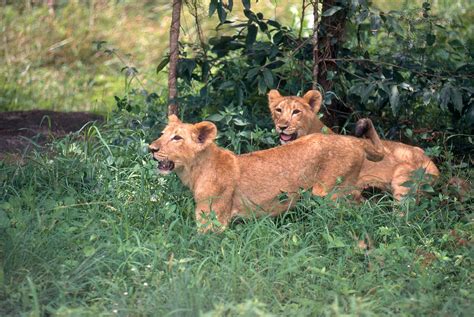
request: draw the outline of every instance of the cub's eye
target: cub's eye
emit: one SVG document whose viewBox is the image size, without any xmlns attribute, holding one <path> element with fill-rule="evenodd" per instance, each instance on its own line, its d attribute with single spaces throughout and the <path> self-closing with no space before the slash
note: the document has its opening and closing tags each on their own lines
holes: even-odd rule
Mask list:
<svg viewBox="0 0 474 317">
<path fill-rule="evenodd" d="M 181 140 L 184 138 L 180 137 L 182 136 L 176 135 L 171 139 L 175 141 Z"/>
<path fill-rule="evenodd" d="M 283 111 L 279 108 L 278 108 L 274 110 L 278 113 L 281 113 Z"/>
<path fill-rule="evenodd" d="M 297 110 L 293 110 L 292 115 L 295 115 L 301 112 L 302 111 L 295 109 Z"/>
</svg>

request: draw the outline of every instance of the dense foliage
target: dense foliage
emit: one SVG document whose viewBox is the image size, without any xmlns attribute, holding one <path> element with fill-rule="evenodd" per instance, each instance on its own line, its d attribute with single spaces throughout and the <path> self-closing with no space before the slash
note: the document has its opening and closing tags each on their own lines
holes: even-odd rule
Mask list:
<svg viewBox="0 0 474 317">
<path fill-rule="evenodd" d="M 346 112 L 334 114 L 350 124 L 352 116 L 370 116 L 381 128 L 380 133 L 390 138 L 419 142 L 434 139 L 431 133 L 413 133 L 413 129 L 425 132 L 439 131 L 455 133 L 470 133 L 474 126 L 474 80 L 473 57 L 474 45 L 473 32 L 468 21 L 472 17 L 469 9 L 463 14 L 438 16 L 431 13 L 431 4 L 425 1 L 421 7 L 399 11 L 381 12 L 367 1 L 336 1 L 337 5 L 321 14 L 324 18 L 346 9 L 348 20 L 344 25 L 346 29 L 344 37 L 331 39 L 338 42 L 336 58 L 319 61 L 328 69 L 326 76 L 333 84 L 333 89 L 325 92 L 325 103 L 329 108 L 332 103 L 343 103 Z M 217 28 L 224 29 L 218 37 L 213 37 L 203 46 L 188 44 L 179 65 L 179 73 L 182 80 L 182 91 L 190 91 L 183 96 L 183 115 L 188 118 L 212 115 L 209 119 L 222 123 L 220 127 L 224 131 L 247 125 L 268 127 L 265 93 L 276 87 L 286 94 L 301 94 L 312 86 L 312 38 L 302 36 L 290 28 L 251 10 L 250 2 L 244 1 L 244 11 L 247 21 L 233 21 L 229 18 L 232 7 L 223 5 L 222 1 L 210 1 L 209 14 L 217 13 L 221 22 Z M 472 148 L 472 141 L 464 138 L 460 142 L 462 152 Z M 159 71 L 166 65 L 166 59 L 158 66 Z M 232 115 L 236 118 L 233 122 L 228 117 Z M 319 32 L 325 33 L 323 24 Z M 195 88 L 200 88 L 198 97 Z"/>
</svg>

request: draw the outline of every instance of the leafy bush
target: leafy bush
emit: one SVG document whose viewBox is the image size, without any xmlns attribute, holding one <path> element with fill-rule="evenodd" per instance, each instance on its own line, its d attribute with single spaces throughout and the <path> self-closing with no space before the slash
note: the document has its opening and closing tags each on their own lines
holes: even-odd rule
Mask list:
<svg viewBox="0 0 474 317">
<path fill-rule="evenodd" d="M 339 44 L 336 59 L 321 61 L 336 67 L 329 68 L 326 78 L 334 82 L 332 91 L 325 91 L 325 103 L 328 107 L 335 102 L 343 103 L 355 116 L 371 116 L 386 132 L 386 137 L 400 139 L 400 135 L 418 142 L 433 138 L 428 132 L 423 135 L 412 132 L 427 128 L 455 133 L 469 133 L 474 126 L 473 81 L 472 55 L 473 47 L 472 29 L 468 27 L 470 14 L 468 9 L 463 13 L 452 12 L 451 19 L 433 14 L 429 2 L 424 2 L 420 8 L 383 12 L 365 2 L 355 1 L 339 1 L 338 6 L 321 14 L 328 17 L 340 10 L 346 10 L 349 20 L 346 25 L 346 34 Z M 211 1 L 209 13 L 217 12 L 222 24 L 230 27 L 236 32 L 211 38 L 201 52 L 194 44 L 190 44 L 179 64 L 179 74 L 184 94 L 182 99 L 184 115 L 191 118 L 197 115 L 205 117 L 217 112 L 234 112 L 244 116 L 243 122 L 249 122 L 268 128 L 265 93 L 272 88 L 278 88 L 286 94 L 300 94 L 311 88 L 312 76 L 312 46 L 310 38 L 300 37 L 290 28 L 251 10 L 249 4 L 244 11 L 247 20 L 235 22 L 227 20 L 229 11 L 220 1 Z M 219 114 L 210 119 L 222 118 Z M 166 59 L 159 68 L 166 66 Z M 199 96 L 194 92 L 199 88 Z"/>
</svg>

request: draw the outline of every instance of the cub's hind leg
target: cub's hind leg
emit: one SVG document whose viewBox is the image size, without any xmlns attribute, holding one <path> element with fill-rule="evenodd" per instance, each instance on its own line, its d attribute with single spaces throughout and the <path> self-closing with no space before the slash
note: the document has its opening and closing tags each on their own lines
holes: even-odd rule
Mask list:
<svg viewBox="0 0 474 317">
<path fill-rule="evenodd" d="M 407 163 L 403 163 L 396 166 L 392 175 L 391 188 L 392 186 L 392 193 L 395 200 L 399 201 L 406 195 L 407 195 L 410 190 L 411 189 L 402 185 L 411 179 L 411 175 L 414 170 L 413 166 Z"/>
<path fill-rule="evenodd" d="M 287 197 L 284 201 L 276 201 L 272 203 L 270 208 L 268 209 L 271 210 L 270 214 L 272 217 L 277 216 L 287 211 L 292 208 L 296 203 L 298 200 L 300 196 L 298 193 L 286 193 Z"/>
<path fill-rule="evenodd" d="M 316 182 L 313 186 L 312 191 L 315 196 L 325 196 L 331 193 L 331 199 L 335 200 L 336 198 L 352 194 L 357 201 L 360 197 L 360 190 L 362 189 L 357 186 L 357 182 L 364 159 L 364 155 L 361 149 L 356 149 L 351 155 L 345 158 L 345 160 L 334 160 L 326 164 L 323 169 L 319 170 L 315 178 Z"/>
</svg>

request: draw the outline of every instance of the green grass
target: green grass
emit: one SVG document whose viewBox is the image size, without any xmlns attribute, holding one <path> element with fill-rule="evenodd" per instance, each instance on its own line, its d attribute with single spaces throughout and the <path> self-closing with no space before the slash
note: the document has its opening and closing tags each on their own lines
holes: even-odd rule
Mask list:
<svg viewBox="0 0 474 317">
<path fill-rule="evenodd" d="M 193 217 L 193 198 L 176 177 L 159 177 L 145 149 L 155 131 L 132 128 L 135 120 L 115 116 L 106 127 L 84 129 L 80 138 L 74 136 L 53 142 L 52 152 L 33 155 L 22 165 L 0 162 L 0 261 L 3 266 L 0 276 L 0 316 L 116 316 L 304 316 L 435 315 L 468 316 L 473 309 L 472 264 L 472 197 L 463 203 L 440 192 L 416 206 L 408 204 L 394 207 L 390 198 L 377 196 L 360 205 L 342 201 L 337 203 L 305 195 L 296 209 L 279 218 L 250 219 L 233 225 L 222 234 L 197 235 Z"/>
<path fill-rule="evenodd" d="M 19 5 L 0 6 L 0 57 L 2 61 L 0 68 L 0 111 L 43 109 L 66 111 L 80 110 L 107 113 L 112 110 L 111 103 L 113 96 L 122 92 L 124 88 L 124 74 L 120 71 L 125 65 L 137 67 L 140 72 L 139 76 L 146 89 L 159 92 L 164 85 L 163 76 L 157 76 L 154 70 L 161 59 L 165 55 L 168 32 L 160 23 L 167 23 L 167 17 L 159 21 L 143 5 L 111 2 L 95 3 L 95 8 L 80 2 L 70 2 L 59 5 L 54 18 L 49 15 L 47 6 L 43 5 L 34 6 L 31 10 L 21 9 Z M 95 41 L 106 41 L 108 48 L 115 49 L 122 59 L 97 50 Z M 154 8 L 166 16 L 169 4 L 155 4 Z"/>
</svg>

